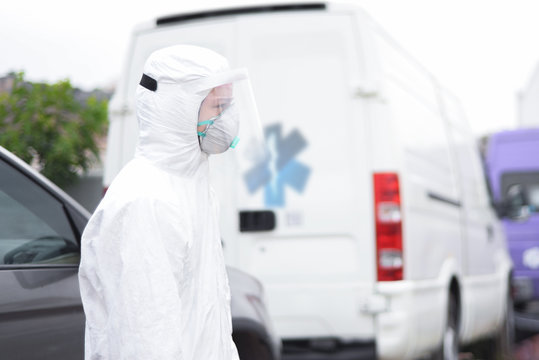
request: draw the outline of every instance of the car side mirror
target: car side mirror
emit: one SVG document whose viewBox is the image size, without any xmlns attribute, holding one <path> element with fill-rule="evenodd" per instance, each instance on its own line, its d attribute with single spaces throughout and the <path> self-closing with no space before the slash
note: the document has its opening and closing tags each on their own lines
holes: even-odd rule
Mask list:
<svg viewBox="0 0 539 360">
<path fill-rule="evenodd" d="M 499 210 L 499 214 L 504 214 L 501 216 L 517 221 L 524 221 L 528 219 L 530 215 L 530 208 L 526 201 L 526 200 L 522 184 L 515 184 L 510 186 L 507 192 L 505 200 L 498 204 L 497 207 Z"/>
</svg>

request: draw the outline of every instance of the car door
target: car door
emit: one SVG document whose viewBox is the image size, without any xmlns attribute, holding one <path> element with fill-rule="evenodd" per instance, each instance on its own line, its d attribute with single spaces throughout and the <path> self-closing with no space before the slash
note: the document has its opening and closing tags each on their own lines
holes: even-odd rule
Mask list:
<svg viewBox="0 0 539 360">
<path fill-rule="evenodd" d="M 80 231 L 75 224 L 81 219 L 74 219 L 68 215 L 71 210 L 57 193 L 31 174 L 30 170 L 8 157 L 0 156 L 0 355 L 2 359 L 40 360 L 55 359 L 83 359 L 84 329 L 84 315 L 80 299 L 77 274 L 80 256 L 79 243 Z"/>
</svg>

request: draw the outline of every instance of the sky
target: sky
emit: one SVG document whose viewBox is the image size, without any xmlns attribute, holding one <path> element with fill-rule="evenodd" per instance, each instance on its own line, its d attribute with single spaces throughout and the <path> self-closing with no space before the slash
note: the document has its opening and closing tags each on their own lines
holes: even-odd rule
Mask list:
<svg viewBox="0 0 539 360">
<path fill-rule="evenodd" d="M 473 132 L 478 136 L 516 126 L 518 113 L 517 94 L 525 89 L 539 61 L 539 0 L 354 0 L 368 13 L 403 47 L 461 100 L 466 111 Z M 207 6 L 225 6 L 231 3 L 226 0 L 146 0 L 118 1 L 102 0 L 85 1 L 73 0 L 4 0 L 0 14 L 0 77 L 11 71 L 24 71 L 28 80 L 52 82 L 69 79 L 74 86 L 87 90 L 112 87 L 120 77 L 133 27 L 142 22 L 150 21 L 156 17 L 201 9 Z M 275 3 L 284 1 L 235 0 L 234 5 Z"/>
</svg>

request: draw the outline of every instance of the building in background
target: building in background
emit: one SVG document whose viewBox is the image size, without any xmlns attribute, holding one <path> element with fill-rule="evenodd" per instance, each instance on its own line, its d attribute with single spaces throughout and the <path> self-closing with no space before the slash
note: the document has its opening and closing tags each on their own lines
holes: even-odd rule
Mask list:
<svg viewBox="0 0 539 360">
<path fill-rule="evenodd" d="M 539 127 L 539 63 L 538 63 L 525 89 L 520 92 L 518 96 L 518 120 L 517 118 L 518 127 L 524 128 Z"/>
<path fill-rule="evenodd" d="M 8 74 L 8 75 L 1 77 L 0 78 L 0 93 L 10 91 L 13 86 L 14 82 L 15 76 L 14 74 Z"/>
</svg>

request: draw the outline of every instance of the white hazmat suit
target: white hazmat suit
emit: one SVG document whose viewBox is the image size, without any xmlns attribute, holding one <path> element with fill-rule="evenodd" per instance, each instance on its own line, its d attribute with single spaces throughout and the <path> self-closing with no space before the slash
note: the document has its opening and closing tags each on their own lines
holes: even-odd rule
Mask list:
<svg viewBox="0 0 539 360">
<path fill-rule="evenodd" d="M 209 50 L 192 46 L 179 45 L 156 51 L 147 60 L 143 72 L 158 83 L 156 92 L 138 85 L 136 96 L 139 127 L 139 142 L 134 159 L 125 166 L 110 186 L 106 195 L 92 216 L 82 236 L 82 257 L 79 274 L 81 295 L 86 316 L 85 358 L 113 360 L 226 360 L 239 359 L 231 335 L 230 293 L 220 239 L 217 202 L 209 183 L 208 155 L 201 151 L 197 131 L 198 114 L 201 103 L 210 90 L 192 92 L 199 79 L 206 81 L 216 75 L 226 80 L 228 64 L 225 58 Z"/>
</svg>

